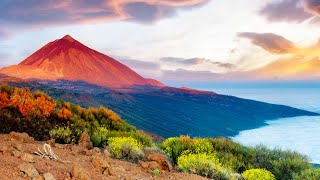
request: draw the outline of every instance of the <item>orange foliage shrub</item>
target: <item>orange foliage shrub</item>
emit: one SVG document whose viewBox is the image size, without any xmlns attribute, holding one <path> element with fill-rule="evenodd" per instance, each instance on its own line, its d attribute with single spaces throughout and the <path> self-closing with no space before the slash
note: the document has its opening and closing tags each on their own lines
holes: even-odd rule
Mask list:
<svg viewBox="0 0 320 180">
<path fill-rule="evenodd" d="M 35 101 L 35 106 L 39 113 L 41 113 L 38 115 L 42 115 L 41 114 L 45 116 L 46 117 L 50 116 L 50 114 L 52 114 L 54 112 L 55 104 L 50 101 L 45 98 L 47 97 L 42 96 L 38 97 Z"/>
<path fill-rule="evenodd" d="M 13 92 L 10 97 L 7 96 L 9 96 L 6 92 L 2 92 L 0 95 L 0 108 L 8 107 L 6 106 L 10 105 L 13 107 L 18 109 L 22 115 L 23 116 L 27 116 L 32 114 L 35 115 L 40 116 L 42 115 L 46 117 L 50 116 L 54 111 L 55 107 L 55 104 L 51 101 L 47 99 L 44 95 L 42 95 L 36 98 L 30 91 L 29 89 L 23 88 L 15 88 Z"/>
<path fill-rule="evenodd" d="M 9 98 L 8 97 L 8 93 L 6 92 L 1 92 L 0 97 L 0 109 L 7 107 L 10 102 Z"/>
<path fill-rule="evenodd" d="M 70 118 L 72 114 L 71 111 L 64 107 L 63 107 L 58 114 L 58 117 L 61 119 L 66 119 L 66 120 Z"/>
<path fill-rule="evenodd" d="M 23 88 L 20 89 L 16 88 L 11 96 L 10 101 L 11 99 L 11 105 L 16 108 L 18 108 L 20 112 L 23 116 L 27 116 L 28 115 L 32 113 L 30 112 L 34 112 L 34 108 L 33 104 L 34 98 L 33 94 L 27 89 Z"/>
</svg>

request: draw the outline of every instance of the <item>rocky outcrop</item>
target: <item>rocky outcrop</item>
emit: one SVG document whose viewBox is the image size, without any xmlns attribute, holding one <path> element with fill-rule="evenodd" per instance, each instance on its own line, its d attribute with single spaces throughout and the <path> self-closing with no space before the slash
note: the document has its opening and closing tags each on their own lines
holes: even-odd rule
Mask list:
<svg viewBox="0 0 320 180">
<path fill-rule="evenodd" d="M 37 171 L 33 165 L 26 163 L 22 163 L 24 164 L 20 164 L 18 167 L 20 171 L 28 175 L 28 177 L 33 178 L 37 177 L 38 175 L 39 177 L 39 172 Z"/>
<path fill-rule="evenodd" d="M 16 140 L 27 143 L 28 142 L 33 142 L 34 140 L 35 139 L 31 137 L 26 133 L 22 133 L 12 132 L 8 135 L 10 135 L 10 137 Z"/>
<path fill-rule="evenodd" d="M 91 149 L 93 148 L 93 144 L 92 143 L 89 135 L 87 131 L 84 131 L 81 135 L 78 142 L 78 145 L 82 147 L 87 149 Z"/>
</svg>

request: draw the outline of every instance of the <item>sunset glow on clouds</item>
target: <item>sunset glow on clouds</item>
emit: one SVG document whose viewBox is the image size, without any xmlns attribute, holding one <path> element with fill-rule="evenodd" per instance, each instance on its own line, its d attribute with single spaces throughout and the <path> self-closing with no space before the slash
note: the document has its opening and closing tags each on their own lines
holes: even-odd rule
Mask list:
<svg viewBox="0 0 320 180">
<path fill-rule="evenodd" d="M 29 55 L 48 42 L 62 37 L 66 34 L 69 34 L 81 42 L 90 47 L 115 58 L 147 77 L 157 78 L 163 81 L 180 81 L 182 76 L 191 81 L 214 81 L 226 73 L 225 77 L 245 72 L 256 72 L 256 67 L 261 71 L 265 70 L 272 80 L 275 73 L 281 73 L 282 69 L 271 66 L 278 61 L 288 61 L 287 65 L 281 65 L 284 71 L 294 65 L 304 64 L 289 75 L 317 71 L 313 68 L 309 68 L 308 62 L 317 64 L 319 57 L 319 52 L 320 0 L 226 0 L 222 1 L 212 0 L 83 0 L 76 1 L 68 0 L 59 0 L 55 1 L 43 0 L 24 1 L 20 0 L 6 0 L 0 2 L 0 67 L 19 63 Z"/>
</svg>

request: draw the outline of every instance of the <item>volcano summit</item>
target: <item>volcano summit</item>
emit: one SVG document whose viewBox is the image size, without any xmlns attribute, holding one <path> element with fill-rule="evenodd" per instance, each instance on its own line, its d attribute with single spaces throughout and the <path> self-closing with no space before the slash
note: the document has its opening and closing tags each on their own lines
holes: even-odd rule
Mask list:
<svg viewBox="0 0 320 180">
<path fill-rule="evenodd" d="M 111 88 L 116 88 L 129 87 L 137 85 L 142 86 L 146 85 L 159 86 L 164 86 L 163 84 L 155 80 L 144 78 L 123 64 L 108 56 L 89 48 L 68 35 L 67 35 L 62 38 L 49 43 L 34 53 L 19 64 L 4 68 L 0 70 L 0 73 L 15 77 L 26 79 L 64 80 L 75 81 L 84 81 L 93 84 Z"/>
</svg>

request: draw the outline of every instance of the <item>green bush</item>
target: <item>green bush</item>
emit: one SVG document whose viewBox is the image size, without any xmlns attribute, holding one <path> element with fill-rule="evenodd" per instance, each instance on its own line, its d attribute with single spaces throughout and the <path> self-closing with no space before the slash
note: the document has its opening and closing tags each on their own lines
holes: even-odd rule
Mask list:
<svg viewBox="0 0 320 180">
<path fill-rule="evenodd" d="M 212 145 L 214 150 L 217 154 L 217 156 L 223 166 L 236 172 L 242 173 L 246 170 L 253 168 L 253 166 L 250 161 L 253 157 L 252 150 L 252 148 L 246 147 L 234 142 L 229 139 L 225 138 L 211 138 L 210 141 Z"/>
<path fill-rule="evenodd" d="M 311 166 L 309 162 L 309 160 L 306 156 L 296 152 L 292 151 L 284 151 L 280 149 L 269 149 L 263 146 L 256 146 L 258 147 L 254 148 L 253 155 L 252 163 L 255 168 L 262 168 L 267 170 L 273 173 L 277 179 L 288 180 L 292 179 L 294 175 L 294 174 L 298 173 L 299 174 L 303 171 L 307 169 L 311 168 Z"/>
<path fill-rule="evenodd" d="M 169 138 L 162 143 L 162 147 L 167 155 L 176 163 L 177 163 L 177 159 L 183 154 L 181 153 L 187 154 L 185 153 L 202 154 L 209 154 L 213 152 L 213 149 L 211 144 L 209 140 L 208 139 L 200 138 L 196 138 L 192 139 L 188 136 L 181 136 L 179 137 Z"/>
<path fill-rule="evenodd" d="M 151 171 L 151 174 L 155 176 L 156 176 L 160 175 L 161 171 L 158 169 L 154 169 L 156 170 Z"/>
<path fill-rule="evenodd" d="M 319 169 L 311 168 L 313 169 L 308 169 L 302 172 L 300 173 L 302 174 L 294 174 L 293 179 L 294 180 L 319 180 L 320 178 L 320 169 Z"/>
<path fill-rule="evenodd" d="M 220 164 L 218 159 L 213 155 L 201 154 L 188 154 L 184 155 L 181 155 L 178 159 L 178 168 L 185 172 L 191 172 L 200 175 L 208 177 L 212 177 L 215 172 L 220 171 L 217 169 L 221 168 L 221 164 Z"/>
<path fill-rule="evenodd" d="M 136 161 L 135 162 L 145 157 L 142 151 L 142 145 L 135 139 L 131 137 L 112 137 L 108 139 L 108 143 L 111 154 L 116 158 L 120 159 L 124 159 L 132 161 Z"/>
<path fill-rule="evenodd" d="M 91 140 L 95 146 L 99 147 L 100 146 L 106 145 L 108 139 L 112 137 L 131 137 L 135 139 L 142 145 L 148 147 L 152 145 L 152 139 L 147 135 L 138 131 L 131 131 L 127 132 L 123 131 L 117 131 L 111 130 L 111 131 L 106 128 L 102 127 L 99 127 L 91 131 Z"/>
<path fill-rule="evenodd" d="M 274 175 L 270 172 L 266 170 L 262 169 L 252 169 L 245 171 L 242 175 L 244 179 L 245 180 L 276 180 Z"/>
</svg>

